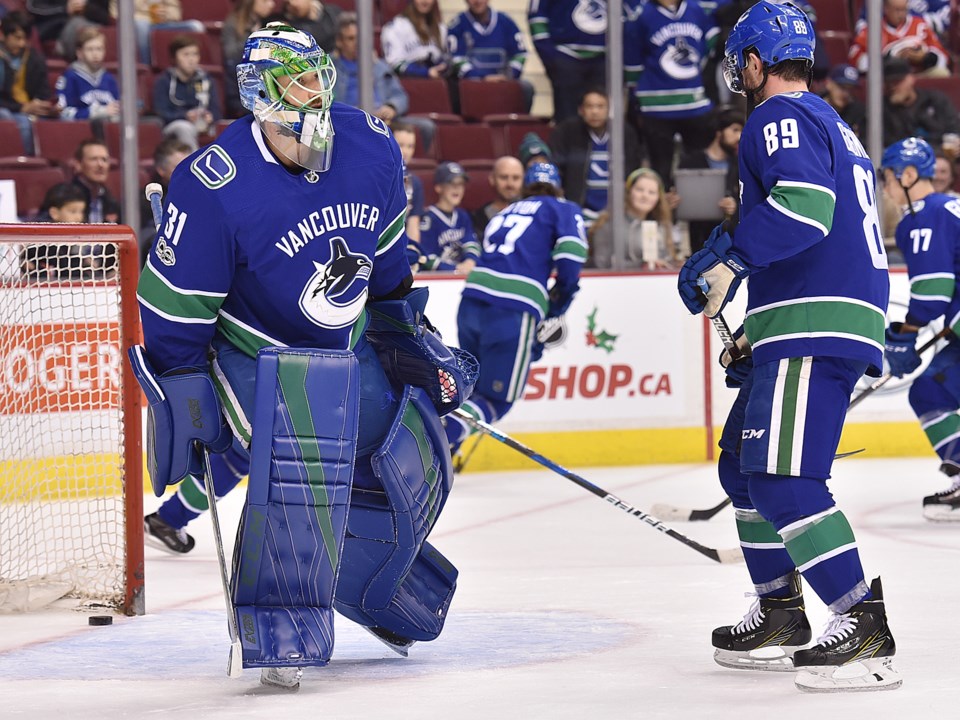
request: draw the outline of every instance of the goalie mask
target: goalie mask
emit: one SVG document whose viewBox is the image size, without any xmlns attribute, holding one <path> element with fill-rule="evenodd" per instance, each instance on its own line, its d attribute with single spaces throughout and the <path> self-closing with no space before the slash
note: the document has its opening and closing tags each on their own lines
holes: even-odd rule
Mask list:
<svg viewBox="0 0 960 720">
<path fill-rule="evenodd" d="M 292 162 L 308 170 L 323 172 L 330 168 L 334 131 L 330 116 L 336 73 L 332 60 L 318 45 L 312 36 L 281 22 L 274 22 L 252 33 L 246 42 L 241 63 L 236 67 L 242 105 L 250 110 L 274 149 Z"/>
</svg>

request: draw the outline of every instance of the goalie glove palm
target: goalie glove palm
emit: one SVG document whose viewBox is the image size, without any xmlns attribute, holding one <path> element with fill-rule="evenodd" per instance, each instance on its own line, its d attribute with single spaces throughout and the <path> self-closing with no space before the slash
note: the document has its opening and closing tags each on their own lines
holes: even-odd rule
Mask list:
<svg viewBox="0 0 960 720">
<path fill-rule="evenodd" d="M 678 280 L 678 290 L 682 300 L 692 314 L 704 313 L 708 318 L 716 317 L 735 294 L 741 281 L 750 274 L 749 268 L 741 258 L 731 251 L 732 241 L 728 233 L 724 232 L 715 236 L 714 240 L 687 260 L 680 272 Z"/>
</svg>

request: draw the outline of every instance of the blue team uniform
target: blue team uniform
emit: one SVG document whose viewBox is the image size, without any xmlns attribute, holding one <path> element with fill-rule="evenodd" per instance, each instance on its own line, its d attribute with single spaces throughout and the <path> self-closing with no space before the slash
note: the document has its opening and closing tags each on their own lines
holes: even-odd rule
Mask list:
<svg viewBox="0 0 960 720">
<path fill-rule="evenodd" d="M 462 408 L 486 422 L 492 422 L 504 415 L 522 394 L 529 368 L 537 323 L 548 314 L 550 306 L 547 285 L 551 272 L 556 271 L 555 287 L 572 294 L 577 286 L 581 268 L 587 253 L 583 219 L 576 203 L 547 196 L 533 196 L 514 203 L 492 218 L 485 231 L 482 254 L 475 269 L 468 275 L 458 313 L 458 333 L 460 346 L 475 356 L 480 364 L 480 377 L 473 394 Z M 454 445 L 465 436 L 465 428 L 448 422 L 448 434 Z"/>
<path fill-rule="evenodd" d="M 69 120 L 89 119 L 104 116 L 97 113 L 97 108 L 119 100 L 120 93 L 117 81 L 113 75 L 102 68 L 98 71 L 92 72 L 83 64 L 74 61 L 57 80 L 56 85 L 61 118 Z"/>
<path fill-rule="evenodd" d="M 852 532 L 826 487 L 852 390 L 864 371 L 881 368 L 886 306 L 889 293 L 887 262 L 877 219 L 874 169 L 858 138 L 825 101 L 809 92 L 779 94 L 760 104 L 747 120 L 740 145 L 741 221 L 733 241 L 733 251 L 750 266 L 745 332 L 753 348 L 754 370 L 740 392 L 723 429 L 720 480 L 738 511 L 742 537 L 755 538 L 742 546 L 753 581 L 761 594 L 784 591 L 789 575 L 797 566 L 828 606 L 844 609 L 868 593 Z M 824 546 L 824 554 L 809 553 L 810 543 Z"/>
<path fill-rule="evenodd" d="M 914 380 L 910 388 L 909 399 L 933 448 L 944 463 L 960 468 L 960 416 L 956 413 L 960 404 L 960 342 L 955 334 L 960 331 L 960 293 L 957 288 L 960 277 L 960 200 L 936 192 L 913 204 L 912 212 L 905 213 L 896 230 L 896 240 L 907 265 L 911 288 L 907 322 L 921 327 L 941 317 L 955 333 L 922 374 Z"/>
<path fill-rule="evenodd" d="M 490 8 L 490 19 L 485 26 L 468 11 L 464 11 L 455 17 L 448 27 L 447 42 L 454 69 L 459 77 L 470 78 L 482 78 L 489 75 L 502 74 L 517 80 L 520 76 L 526 59 L 526 51 L 522 33 L 514 21 L 507 15 Z"/>
<path fill-rule="evenodd" d="M 419 249 L 426 262 L 421 262 L 421 269 L 431 271 L 453 271 L 457 264 L 469 258 L 476 260 L 480 254 L 480 250 L 469 214 L 461 208 L 455 208 L 451 214 L 447 214 L 435 205 L 430 205 L 421 217 Z"/>
</svg>

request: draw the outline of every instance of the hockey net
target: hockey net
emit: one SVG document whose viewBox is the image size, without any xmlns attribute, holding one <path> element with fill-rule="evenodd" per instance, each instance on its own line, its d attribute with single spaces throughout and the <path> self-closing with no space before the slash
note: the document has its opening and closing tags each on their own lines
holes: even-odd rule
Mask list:
<svg viewBox="0 0 960 720">
<path fill-rule="evenodd" d="M 32 611 L 62 598 L 75 598 L 74 607 L 109 608 L 128 614 L 143 614 L 143 498 L 140 393 L 126 359 L 126 349 L 139 340 L 139 322 L 135 295 L 139 269 L 137 242 L 131 230 L 120 225 L 0 225 L 0 552 L 0 611 Z"/>
</svg>

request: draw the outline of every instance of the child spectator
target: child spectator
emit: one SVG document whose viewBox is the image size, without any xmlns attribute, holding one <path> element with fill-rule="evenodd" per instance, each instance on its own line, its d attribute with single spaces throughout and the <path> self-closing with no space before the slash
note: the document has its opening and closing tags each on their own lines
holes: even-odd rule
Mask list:
<svg viewBox="0 0 960 720">
<path fill-rule="evenodd" d="M 57 117 L 58 109 L 48 85 L 45 58 L 36 50 L 29 46 L 29 36 L 32 29 L 32 23 L 29 16 L 22 12 L 11 12 L 0 21 L 0 30 L 3 36 L 0 46 L 0 119 L 14 120 L 18 127 L 25 152 L 29 155 L 34 155 L 34 147 L 31 117 Z"/>
<path fill-rule="evenodd" d="M 82 254 L 82 245 L 61 245 L 29 244 L 21 251 L 21 270 L 23 279 L 34 282 L 47 282 L 62 279 L 67 280 L 81 272 L 84 267 L 90 267 L 91 256 Z M 33 222 L 44 223 L 83 223 L 86 210 L 86 196 L 83 190 L 72 183 L 59 183 L 49 188 L 46 193 L 39 213 Z"/>
<path fill-rule="evenodd" d="M 189 36 L 181 35 L 174 38 L 169 45 L 169 54 L 172 66 L 156 79 L 153 90 L 153 108 L 164 123 L 164 135 L 176 137 L 194 150 L 198 148 L 198 136 L 208 132 L 212 124 L 222 117 L 221 104 L 216 88 L 206 71 L 199 67 L 200 51 L 198 40 Z"/>
<path fill-rule="evenodd" d="M 381 33 L 381 42 L 385 59 L 398 75 L 404 75 L 436 78 L 445 76 L 447 70 L 446 47 L 446 29 L 442 22 L 437 0 L 410 0 L 409 4 L 403 11 L 384 26 Z"/>
<path fill-rule="evenodd" d="M 590 266 L 603 269 L 647 268 L 651 270 L 676 268 L 679 263 L 673 233 L 672 215 L 662 180 L 652 169 L 640 168 L 629 175 L 626 181 L 626 228 L 625 257 L 614 258 L 613 230 L 608 211 L 603 212 L 597 219 L 590 231 Z"/>
<path fill-rule="evenodd" d="M 394 123 L 392 130 L 394 138 L 400 149 L 404 165 L 404 181 L 408 203 L 406 222 L 406 234 L 414 244 L 420 240 L 420 222 L 424 212 L 424 197 L 422 184 L 419 178 L 409 172 L 408 165 L 415 153 L 417 138 L 416 131 L 413 126 L 402 123 Z"/>
<path fill-rule="evenodd" d="M 427 208 L 420 222 L 420 269 L 428 271 L 445 271 L 466 274 L 472 270 L 480 253 L 480 246 L 476 239 L 469 214 L 459 207 L 463 199 L 468 178 L 462 166 L 454 162 L 443 162 L 437 168 L 434 175 L 435 189 L 438 196 L 437 202 Z"/>
<path fill-rule="evenodd" d="M 275 0 L 234 0 L 234 7 L 227 16 L 221 31 L 221 42 L 224 67 L 224 86 L 226 109 L 230 117 L 238 117 L 246 112 L 240 101 L 236 69 L 242 58 L 244 46 L 247 38 L 253 30 L 263 27 L 269 20 L 274 18 Z"/>
<path fill-rule="evenodd" d="M 119 120 L 119 88 L 116 78 L 104 69 L 103 64 L 106 48 L 104 34 L 98 26 L 87 26 L 77 33 L 77 58 L 57 81 L 58 103 L 61 118 L 66 120 L 83 119 L 95 120 L 100 119 Z"/>
</svg>

